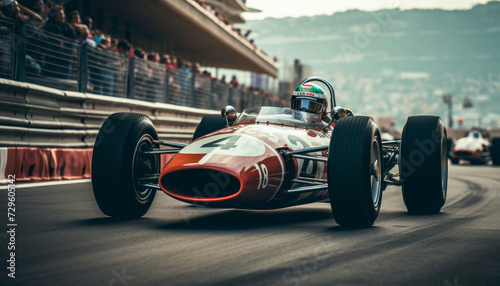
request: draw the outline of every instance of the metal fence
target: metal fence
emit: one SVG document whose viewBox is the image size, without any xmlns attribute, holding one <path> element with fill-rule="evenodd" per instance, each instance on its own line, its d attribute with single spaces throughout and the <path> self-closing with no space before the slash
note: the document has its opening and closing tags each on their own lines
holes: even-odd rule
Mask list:
<svg viewBox="0 0 500 286">
<path fill-rule="evenodd" d="M 14 79 L 14 60 L 15 62 L 13 47 L 14 49 L 14 33 L 13 35 L 14 27 L 14 23 L 6 19 L 0 18 L 0 77 L 8 79 Z"/>
<path fill-rule="evenodd" d="M 169 82 L 168 84 L 169 86 L 168 100 L 167 102 L 172 104 L 184 106 L 194 106 L 193 87 L 193 74 L 186 70 L 182 69 L 171 69 L 168 71 L 169 77 L 168 76 Z"/>
<path fill-rule="evenodd" d="M 165 69 L 164 65 L 157 63 L 134 57 L 134 78 L 133 78 L 135 90 L 135 98 L 143 100 L 161 102 L 164 97 L 166 87 L 165 74 Z"/>
<path fill-rule="evenodd" d="M 87 49 L 86 53 L 87 77 L 87 83 L 86 90 L 91 93 L 120 97 L 124 97 L 127 92 L 128 68 L 128 57 L 109 51 L 88 46 L 82 46 L 83 49 Z M 86 76 L 82 76 L 83 79 Z"/>
<path fill-rule="evenodd" d="M 120 55 L 114 52 L 92 47 L 86 42 L 68 39 L 61 36 L 44 31 L 32 25 L 26 24 L 20 27 L 15 27 L 14 23 L 0 19 L 0 77 L 25 82 L 29 82 L 64 90 L 87 92 L 111 96 L 132 98 L 154 102 L 163 102 L 181 106 L 209 109 L 218 109 L 225 105 L 230 104 L 239 110 L 247 107 L 259 105 L 280 105 L 280 103 L 265 98 L 252 89 L 243 89 L 231 87 L 207 76 L 202 74 L 195 74 L 190 70 L 182 68 L 176 69 L 168 69 L 162 64 L 156 63 L 135 57 L 129 59 L 127 55 Z"/>
<path fill-rule="evenodd" d="M 22 38 L 18 38 L 17 45 L 25 45 L 25 59 L 24 68 L 27 82 L 39 84 L 65 90 L 70 90 L 74 91 L 78 90 L 79 61 L 80 49 L 80 45 L 78 41 L 64 38 L 59 35 L 40 30 L 33 26 L 28 25 L 23 30 Z"/>
</svg>

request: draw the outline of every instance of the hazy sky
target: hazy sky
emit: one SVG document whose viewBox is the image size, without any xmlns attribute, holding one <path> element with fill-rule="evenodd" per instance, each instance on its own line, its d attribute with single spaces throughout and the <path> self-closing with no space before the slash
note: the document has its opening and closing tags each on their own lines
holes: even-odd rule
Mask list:
<svg viewBox="0 0 500 286">
<path fill-rule="evenodd" d="M 330 14 L 340 11 L 345 11 L 350 9 L 369 10 L 376 10 L 390 8 L 410 9 L 415 8 L 424 8 L 461 9 L 467 9 L 478 3 L 485 3 L 489 0 L 341 0 L 251 0 L 247 0 L 247 6 L 263 10 L 263 13 L 247 13 L 243 16 L 248 20 L 256 20 L 268 17 L 282 18 L 285 17 L 292 17 L 309 16 L 321 14 Z"/>
</svg>

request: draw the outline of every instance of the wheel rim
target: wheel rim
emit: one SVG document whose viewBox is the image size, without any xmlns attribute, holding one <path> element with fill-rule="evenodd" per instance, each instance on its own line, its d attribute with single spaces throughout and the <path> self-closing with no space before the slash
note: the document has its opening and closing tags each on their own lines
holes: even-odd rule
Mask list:
<svg viewBox="0 0 500 286">
<path fill-rule="evenodd" d="M 371 170 L 370 174 L 371 186 L 371 191 L 373 203 L 376 208 L 379 205 L 382 182 L 382 176 L 381 159 L 380 146 L 377 138 L 375 137 L 372 142 L 371 151 L 371 158 L 370 162 Z"/>
<path fill-rule="evenodd" d="M 447 143 L 447 139 L 446 141 L 444 136 L 443 135 L 441 147 L 442 145 L 441 156 L 441 176 L 442 194 L 444 198 L 445 197 L 447 188 L 448 166 L 448 160 L 447 151 L 446 151 L 448 148 Z"/>
<path fill-rule="evenodd" d="M 143 151 L 149 150 L 151 145 L 153 144 L 153 138 L 148 134 L 141 137 L 136 146 L 134 153 L 132 164 L 132 176 L 134 184 L 135 193 L 136 197 L 139 201 L 144 202 L 148 200 L 154 190 L 155 189 L 143 187 L 138 183 L 138 179 L 146 177 L 149 174 L 153 174 L 159 172 L 159 166 L 157 161 L 154 156 L 150 155 L 144 155 Z M 150 166 L 149 170 L 143 166 Z"/>
</svg>

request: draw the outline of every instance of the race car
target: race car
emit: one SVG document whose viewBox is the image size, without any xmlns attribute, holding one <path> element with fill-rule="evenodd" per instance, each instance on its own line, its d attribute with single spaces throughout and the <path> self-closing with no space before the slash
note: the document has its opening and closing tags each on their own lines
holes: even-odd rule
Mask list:
<svg viewBox="0 0 500 286">
<path fill-rule="evenodd" d="M 468 161 L 472 164 L 486 164 L 490 161 L 492 161 L 493 165 L 500 165 L 500 138 L 493 138 L 490 144 L 490 135 L 488 131 L 482 128 L 477 128 L 477 127 L 469 130 L 464 137 L 457 140 L 452 148 L 450 156 L 451 158 L 452 164 L 459 164 L 460 160 Z"/>
<path fill-rule="evenodd" d="M 243 110 L 239 116 L 233 107 L 225 106 L 220 115 L 205 115 L 194 133 L 192 144 L 183 144 L 160 140 L 153 124 L 148 116 L 135 113 L 115 113 L 106 120 L 99 132 L 94 146 L 92 162 L 92 184 L 94 196 L 101 211 L 106 215 L 118 218 L 139 218 L 147 213 L 158 190 L 177 200 L 204 207 L 250 209 L 275 209 L 322 201 L 330 204 L 335 221 L 341 226 L 356 227 L 371 227 L 380 213 L 383 191 L 390 185 L 402 186 L 403 200 L 410 213 L 437 214 L 445 203 L 447 192 L 448 166 L 446 128 L 438 116 L 413 116 L 408 118 L 401 139 L 382 142 L 381 132 L 371 117 L 354 115 L 350 110 L 337 105 L 333 87 L 325 78 L 312 77 L 303 81 L 297 95 L 314 96 L 312 82 L 325 86 L 329 93 L 329 117 L 304 111 L 300 106 L 310 107 L 322 113 L 323 108 L 296 96 L 293 108 L 273 107 L 254 107 Z M 159 163 L 163 154 L 174 154 L 173 158 L 162 168 Z"/>
</svg>

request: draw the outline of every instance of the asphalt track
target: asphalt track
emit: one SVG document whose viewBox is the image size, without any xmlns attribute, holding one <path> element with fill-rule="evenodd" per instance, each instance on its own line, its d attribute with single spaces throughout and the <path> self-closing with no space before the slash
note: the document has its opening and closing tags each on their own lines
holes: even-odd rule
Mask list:
<svg viewBox="0 0 500 286">
<path fill-rule="evenodd" d="M 384 194 L 381 214 L 371 229 L 350 229 L 337 226 L 333 220 L 329 204 L 319 203 L 273 211 L 216 210 L 189 206 L 159 193 L 149 213 L 143 219 L 132 221 L 117 221 L 103 216 L 94 203 L 90 183 L 26 188 L 18 188 L 16 192 L 16 279 L 8 278 L 6 266 L 7 253 L 6 224 L 7 192 L 0 189 L 0 285 L 183 285 L 204 284 L 227 285 L 463 285 L 500 285 L 500 168 L 489 166 L 450 166 L 448 198 L 441 214 L 428 216 L 408 215 L 404 206 L 400 189 L 388 188 Z"/>
</svg>

